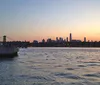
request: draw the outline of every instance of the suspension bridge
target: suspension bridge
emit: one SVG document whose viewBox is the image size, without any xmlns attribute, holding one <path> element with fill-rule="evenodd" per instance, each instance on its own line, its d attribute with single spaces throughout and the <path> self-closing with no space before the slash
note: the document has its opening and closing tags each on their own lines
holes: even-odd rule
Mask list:
<svg viewBox="0 0 100 85">
<path fill-rule="evenodd" d="M 6 36 L 8 42 L 11 41 L 16 41 L 10 37 Z M 0 40 L 2 43 L 3 39 L 3 36 L 0 36 Z"/>
<path fill-rule="evenodd" d="M 0 43 L 2 43 L 6 42 L 7 45 L 11 46 L 12 45 L 18 47 L 24 47 L 25 48 L 29 46 L 30 44 L 30 42 L 22 41 L 16 41 L 10 37 L 6 36 L 0 36 Z M 7 40 L 6 41 L 6 39 L 7 39 Z"/>
</svg>

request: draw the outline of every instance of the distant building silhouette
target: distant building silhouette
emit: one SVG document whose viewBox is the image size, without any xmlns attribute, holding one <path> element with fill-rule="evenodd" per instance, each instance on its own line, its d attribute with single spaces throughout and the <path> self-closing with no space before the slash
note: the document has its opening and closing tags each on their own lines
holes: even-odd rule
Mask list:
<svg viewBox="0 0 100 85">
<path fill-rule="evenodd" d="M 68 37 L 66 38 L 67 40 L 68 43 Z"/>
<path fill-rule="evenodd" d="M 84 42 L 86 42 L 86 37 L 84 37 Z"/>
<path fill-rule="evenodd" d="M 63 38 L 61 36 L 59 39 L 59 42 L 63 42 Z"/>
<path fill-rule="evenodd" d="M 81 42 L 81 40 L 77 40 L 73 39 L 75 40 L 71 40 L 71 42 Z"/>
<path fill-rule="evenodd" d="M 43 38 L 42 43 L 45 43 L 45 39 L 44 40 Z"/>
<path fill-rule="evenodd" d="M 72 40 L 72 34 L 70 32 L 70 43 Z"/>
<path fill-rule="evenodd" d="M 36 40 L 34 40 L 33 43 L 37 44 L 39 42 Z"/>
<path fill-rule="evenodd" d="M 56 42 L 60 41 L 59 40 L 57 36 L 56 38 Z"/>
<path fill-rule="evenodd" d="M 47 40 L 48 43 L 51 43 L 52 41 L 51 37 L 50 39 L 49 37 Z"/>
</svg>

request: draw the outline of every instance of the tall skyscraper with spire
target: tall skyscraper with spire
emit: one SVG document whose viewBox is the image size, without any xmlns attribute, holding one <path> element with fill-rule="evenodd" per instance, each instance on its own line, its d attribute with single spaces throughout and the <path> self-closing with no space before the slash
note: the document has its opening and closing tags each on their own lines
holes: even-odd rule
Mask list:
<svg viewBox="0 0 100 85">
<path fill-rule="evenodd" d="M 72 35 L 71 32 L 69 37 L 71 38 L 69 38 L 71 43 L 72 39 Z"/>
</svg>

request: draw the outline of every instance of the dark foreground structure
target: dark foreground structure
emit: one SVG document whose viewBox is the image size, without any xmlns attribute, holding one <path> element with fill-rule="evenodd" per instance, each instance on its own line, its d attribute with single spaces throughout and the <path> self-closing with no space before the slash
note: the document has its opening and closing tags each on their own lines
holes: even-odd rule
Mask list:
<svg viewBox="0 0 100 85">
<path fill-rule="evenodd" d="M 3 36 L 3 41 L 4 42 L 0 43 L 0 58 L 9 58 L 14 57 L 18 55 L 18 47 L 13 46 L 8 44 L 6 41 L 6 36 Z"/>
<path fill-rule="evenodd" d="M 18 56 L 18 53 L 16 51 L 15 53 L 7 54 L 0 54 L 0 58 L 13 58 Z"/>
</svg>

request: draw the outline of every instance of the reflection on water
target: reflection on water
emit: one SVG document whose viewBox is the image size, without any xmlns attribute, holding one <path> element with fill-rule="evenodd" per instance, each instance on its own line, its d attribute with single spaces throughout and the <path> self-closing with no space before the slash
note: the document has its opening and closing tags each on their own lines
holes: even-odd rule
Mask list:
<svg viewBox="0 0 100 85">
<path fill-rule="evenodd" d="M 0 59 L 0 85 L 100 85 L 100 49 L 98 48 L 29 48 L 25 49 L 20 49 L 18 55 L 19 53 L 19 56 L 14 58 L 6 59 Z"/>
</svg>

